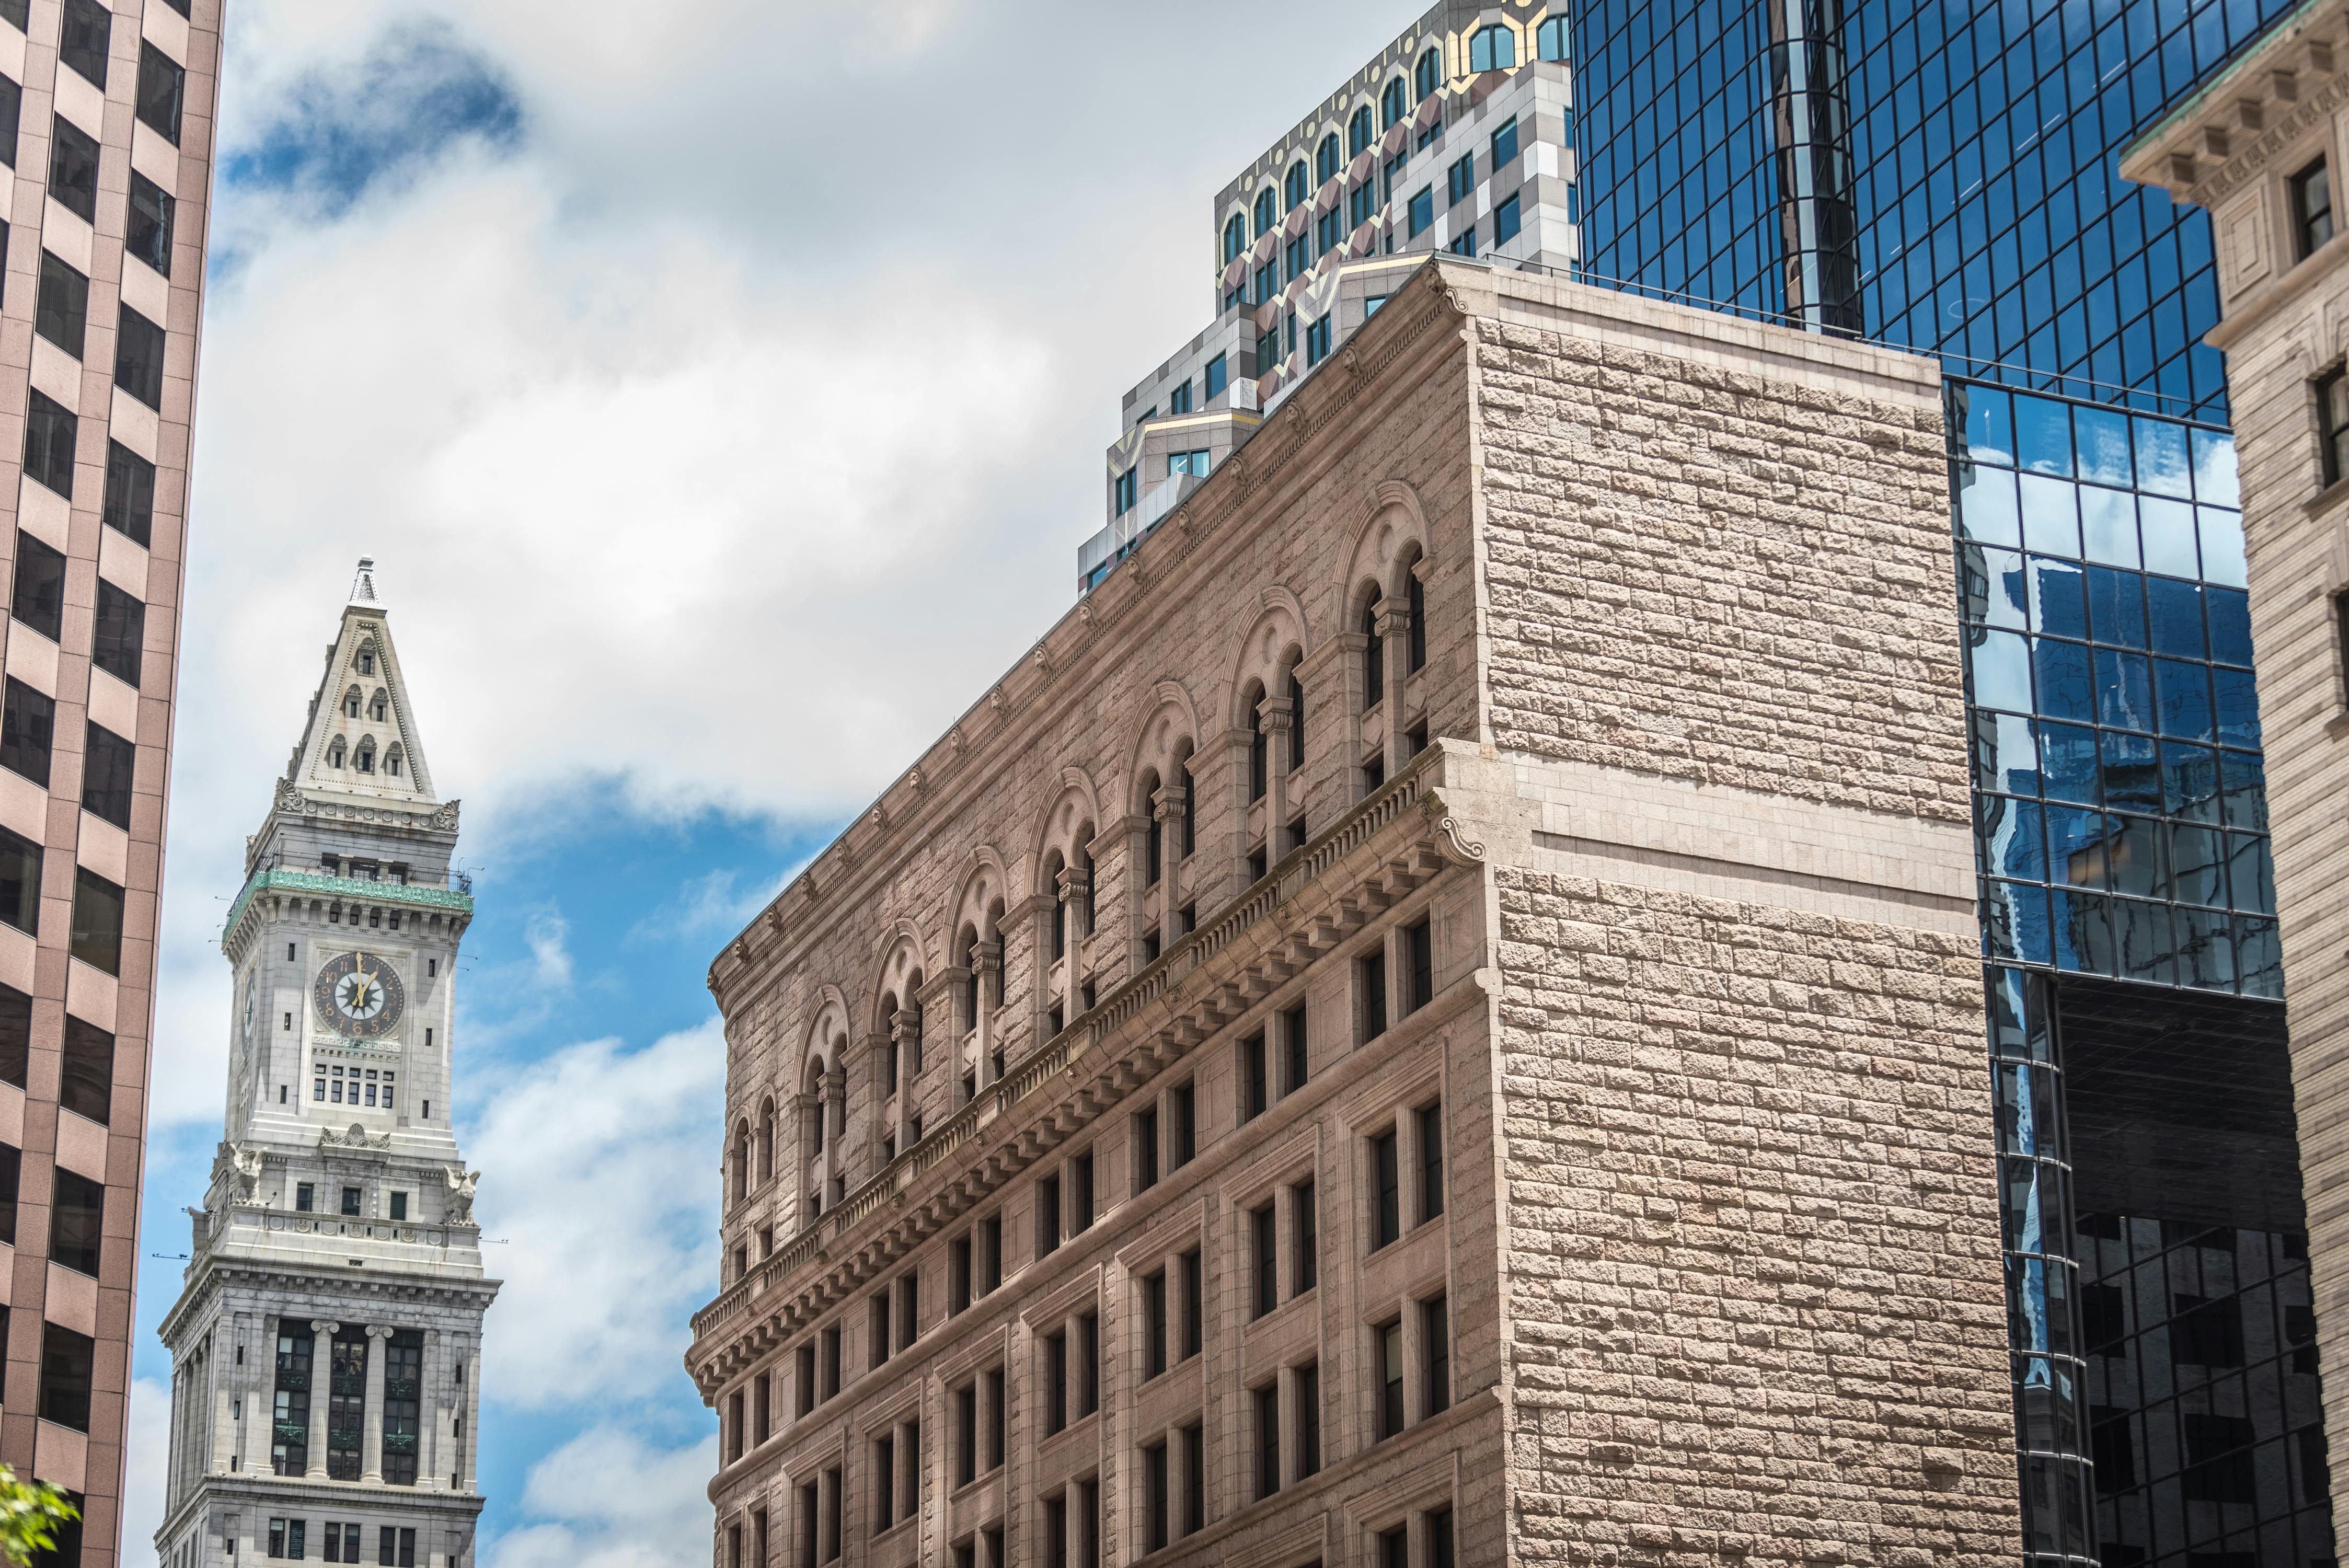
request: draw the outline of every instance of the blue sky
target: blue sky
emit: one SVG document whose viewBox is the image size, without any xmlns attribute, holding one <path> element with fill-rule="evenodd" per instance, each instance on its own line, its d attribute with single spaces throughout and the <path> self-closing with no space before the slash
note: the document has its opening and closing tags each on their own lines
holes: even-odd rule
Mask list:
<svg viewBox="0 0 2349 1568">
<path fill-rule="evenodd" d="M 360 554 L 375 555 L 436 784 L 462 799 L 479 907 L 460 984 L 458 1109 L 492 1266 L 508 1282 L 486 1347 L 484 1568 L 706 1563 L 711 1422 L 679 1369 L 689 1312 L 714 1291 L 722 1046 L 703 978 L 709 958 L 769 895 L 1068 607 L 1076 544 L 1101 522 L 1102 448 L 1115 434 L 1118 395 L 1207 321 L 1215 190 L 1416 10 L 1195 0 L 1183 7 L 908 0 L 890 8 L 774 0 L 236 0 L 226 55 L 200 399 L 142 1251 L 181 1253 L 219 1133 L 230 996 L 216 935 Z M 151 1332 L 179 1290 L 179 1262 L 150 1255 L 141 1274 L 127 1544 L 140 1553 L 160 1510 L 167 1360 Z M 624 1472 L 636 1486 L 581 1488 L 575 1477 Z"/>
</svg>

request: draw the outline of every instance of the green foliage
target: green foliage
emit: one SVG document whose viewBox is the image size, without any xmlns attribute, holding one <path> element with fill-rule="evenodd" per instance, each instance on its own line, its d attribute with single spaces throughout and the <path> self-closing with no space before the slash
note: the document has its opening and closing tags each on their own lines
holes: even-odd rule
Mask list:
<svg viewBox="0 0 2349 1568">
<path fill-rule="evenodd" d="M 30 1568 L 36 1553 L 55 1548 L 54 1530 L 78 1518 L 79 1513 L 61 1489 L 48 1482 L 18 1480 L 11 1468 L 0 1464 L 0 1558 L 17 1568 Z"/>
</svg>

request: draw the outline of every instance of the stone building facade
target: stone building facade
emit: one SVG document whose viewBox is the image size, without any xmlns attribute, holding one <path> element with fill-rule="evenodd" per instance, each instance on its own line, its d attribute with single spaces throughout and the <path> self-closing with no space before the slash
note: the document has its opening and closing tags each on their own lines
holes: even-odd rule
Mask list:
<svg viewBox="0 0 2349 1568">
<path fill-rule="evenodd" d="M 2284 17 L 2230 67 L 2131 147 L 2122 172 L 2212 216 L 2223 318 L 2206 341 L 2225 351 L 2244 507 L 2244 531 L 2298 1129 L 2319 1355 L 2330 1372 L 2323 1390 L 2329 1430 L 2349 1427 L 2349 246 L 2339 214 L 2349 175 L 2349 3 L 2311 0 Z M 2335 1440 L 2329 1452 L 2334 1498 L 2349 1488 L 2349 1449 Z"/>
<path fill-rule="evenodd" d="M 482 1319 L 500 1285 L 484 1275 L 472 1201 L 479 1172 L 467 1172 L 452 1130 L 453 978 L 473 899 L 451 869 L 460 807 L 437 794 L 369 562 L 362 562 L 305 727 L 260 830 L 248 841 L 247 878 L 226 919 L 222 947 L 236 975 L 226 1128 L 192 1232 L 182 1295 L 159 1329 L 173 1357 L 166 1498 L 154 1545 L 163 1568 L 221 1568 L 273 1558 L 464 1568 L 474 1563 Z"/>
<path fill-rule="evenodd" d="M 0 1211 L 9 1258 L 1 1274 L 0 1462 L 67 1488 L 85 1511 L 58 1555 L 97 1568 L 118 1561 L 162 847 L 177 673 L 187 496 L 221 42 L 222 0 L 10 0 L 0 15 L 0 227 L 7 283 L 0 296 L 0 461 L 16 458 L 0 537 L 10 588 L 0 740 Z"/>
<path fill-rule="evenodd" d="M 722 1428 L 715 1561 L 721 1565 L 1223 1562 L 1274 1567 L 1537 1562 L 2011 1563 L 2020 1529 L 1958 646 L 1945 604 L 1948 510 L 1940 373 L 1912 356 L 1434 257 L 719 956 L 710 971 L 730 1047 L 722 1291 L 698 1316 L 687 1366 Z"/>
</svg>

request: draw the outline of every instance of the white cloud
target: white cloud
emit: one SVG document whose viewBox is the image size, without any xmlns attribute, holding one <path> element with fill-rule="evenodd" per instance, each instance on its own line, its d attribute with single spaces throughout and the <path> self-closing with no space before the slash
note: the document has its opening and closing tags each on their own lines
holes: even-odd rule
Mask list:
<svg viewBox="0 0 2349 1568">
<path fill-rule="evenodd" d="M 470 1161 L 484 1171 L 477 1207 L 486 1236 L 505 1242 L 485 1247 L 486 1263 L 505 1285 L 487 1324 L 485 1382 L 502 1402 L 532 1409 L 561 1405 L 592 1386 L 602 1398 L 624 1400 L 677 1389 L 691 1311 L 714 1292 L 724 1044 L 716 1017 L 630 1054 L 611 1039 L 577 1044 L 534 1063 L 499 1070 L 476 1086 L 473 1102 L 487 1109 L 465 1139 Z"/>
<path fill-rule="evenodd" d="M 124 1563 L 144 1562 L 152 1553 L 152 1536 L 162 1522 L 168 1469 L 171 1393 L 168 1384 L 158 1378 L 135 1378 L 130 1386 L 121 1540 Z"/>
<path fill-rule="evenodd" d="M 764 908 L 798 872 L 798 867 L 790 868 L 775 878 L 746 884 L 740 868 L 722 867 L 685 882 L 676 897 L 651 912 L 631 928 L 630 936 L 637 941 L 715 943 L 732 935 Z"/>
<path fill-rule="evenodd" d="M 521 1507 L 529 1522 L 486 1542 L 483 1568 L 698 1568 L 709 1561 L 708 1480 L 718 1466 L 715 1437 L 681 1448 L 659 1449 L 627 1431 L 599 1425 L 548 1454 L 531 1470 Z"/>
</svg>

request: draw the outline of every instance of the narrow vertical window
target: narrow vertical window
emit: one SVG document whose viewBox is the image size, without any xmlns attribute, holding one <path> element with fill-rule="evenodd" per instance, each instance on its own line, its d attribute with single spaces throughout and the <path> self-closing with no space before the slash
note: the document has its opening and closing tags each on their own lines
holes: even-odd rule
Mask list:
<svg viewBox="0 0 2349 1568">
<path fill-rule="evenodd" d="M 1276 1309 L 1278 1302 L 1277 1264 L 1277 1206 L 1268 1203 L 1249 1214 L 1253 1259 L 1253 1318 L 1262 1318 Z"/>
<path fill-rule="evenodd" d="M 1203 1350 L 1205 1325 L 1202 1253 L 1195 1248 L 1179 1254 L 1178 1261 L 1181 1285 L 1182 1333 L 1181 1358 L 1186 1360 L 1200 1354 Z"/>
<path fill-rule="evenodd" d="M 1037 1254 L 1040 1259 L 1058 1250 L 1061 1238 L 1061 1178 L 1055 1175 L 1039 1180 L 1036 1191 Z"/>
<path fill-rule="evenodd" d="M 1292 1093 L 1305 1086 L 1309 1078 L 1309 1058 L 1306 1005 L 1301 1002 L 1284 1012 L 1282 1027 L 1283 1047 L 1286 1068 L 1282 1088 L 1283 1094 Z"/>
<path fill-rule="evenodd" d="M 1257 1455 L 1256 1497 L 1259 1501 L 1278 1493 L 1281 1480 L 1278 1386 L 1276 1381 L 1256 1390 L 1253 1398 Z"/>
<path fill-rule="evenodd" d="M 1292 1267 L 1294 1293 L 1300 1294 L 1314 1289 L 1318 1284 L 1318 1206 L 1316 1183 L 1309 1180 L 1292 1189 L 1294 1253 Z"/>
<path fill-rule="evenodd" d="M 1378 1436 L 1381 1440 L 1400 1434 L 1404 1427 L 1404 1374 L 1402 1323 L 1399 1319 L 1376 1328 L 1376 1382 L 1378 1404 Z"/>
<path fill-rule="evenodd" d="M 2349 369 L 2337 366 L 2318 378 L 2314 384 L 2321 438 L 2321 473 L 2323 485 L 2329 486 L 2349 477 Z"/>
<path fill-rule="evenodd" d="M 1427 650 L 1424 614 L 1424 589 L 1416 570 L 1408 574 L 1406 593 L 1409 625 L 1407 631 L 1407 668 L 1414 672 L 1423 668 L 1427 661 Z"/>
<path fill-rule="evenodd" d="M 1005 1371 L 999 1367 L 988 1372 L 983 1380 L 987 1398 L 988 1446 L 986 1452 L 986 1469 L 990 1471 L 1003 1467 L 1007 1451 L 1008 1400 Z"/>
<path fill-rule="evenodd" d="M 1299 1366 L 1295 1373 L 1299 1443 L 1297 1467 L 1299 1479 L 1316 1474 L 1320 1468 L 1321 1444 L 1320 1424 L 1321 1415 L 1318 1362 L 1309 1361 Z"/>
<path fill-rule="evenodd" d="M 1158 1113 L 1154 1109 L 1135 1113 L 1131 1123 L 1134 1191 L 1138 1193 L 1155 1186 L 1159 1179 L 1158 1143 Z"/>
<path fill-rule="evenodd" d="M 1369 1140 L 1373 1188 L 1373 1251 L 1390 1244 L 1401 1237 L 1401 1218 L 1397 1139 L 1395 1133 L 1390 1130 Z"/>
<path fill-rule="evenodd" d="M 1244 1123 L 1261 1116 L 1267 1108 L 1268 1091 L 1267 1042 L 1264 1033 L 1258 1032 L 1240 1043 L 1241 1119 Z"/>
<path fill-rule="evenodd" d="M 1170 1542 L 1170 1496 L 1167 1445 L 1162 1442 L 1143 1447 L 1143 1450 L 1145 1498 L 1143 1511 L 1145 1552 L 1154 1552 L 1164 1548 Z"/>
<path fill-rule="evenodd" d="M 1070 1209 L 1069 1233 L 1072 1235 L 1081 1233 L 1090 1228 L 1094 1220 L 1094 1157 L 1091 1150 L 1070 1160 L 1067 1182 Z"/>
<path fill-rule="evenodd" d="M 1180 1169 L 1195 1159 L 1196 1150 L 1195 1085 L 1186 1081 L 1171 1091 L 1169 1098 L 1169 1107 L 1172 1121 L 1168 1164 L 1170 1169 Z"/>
<path fill-rule="evenodd" d="M 2313 253 L 2332 238 L 2334 231 L 2328 164 L 2322 158 L 2292 178 L 2289 184 L 2296 262 Z"/>
<path fill-rule="evenodd" d="M 978 1472 L 978 1385 L 974 1383 L 956 1389 L 953 1396 L 955 1444 L 954 1464 L 955 1484 L 958 1487 L 975 1482 Z"/>
<path fill-rule="evenodd" d="M 1445 1507 L 1430 1511 L 1425 1517 L 1428 1546 L 1429 1568 L 1454 1568 L 1454 1515 L 1451 1508 Z"/>
<path fill-rule="evenodd" d="M 1382 1036 L 1387 1027 L 1387 967 L 1383 950 L 1374 949 L 1357 962 L 1357 980 L 1361 1024 L 1361 1040 L 1365 1043 Z"/>
<path fill-rule="evenodd" d="M 1098 1315 L 1087 1313 L 1076 1318 L 1076 1416 L 1081 1418 L 1094 1413 L 1100 1406 L 1100 1337 Z"/>
<path fill-rule="evenodd" d="M 1197 1424 L 1182 1429 L 1185 1460 L 1185 1491 L 1184 1528 L 1185 1534 L 1195 1533 L 1206 1528 L 1206 1465 L 1204 1424 Z"/>
<path fill-rule="evenodd" d="M 1142 1283 L 1143 1342 L 1145 1381 L 1157 1377 L 1167 1369 L 1167 1303 L 1166 1278 L 1164 1270 L 1143 1276 Z"/>
<path fill-rule="evenodd" d="M 990 1294 L 999 1287 L 1002 1282 L 1002 1221 L 999 1213 L 983 1222 L 979 1229 L 981 1278 L 979 1294 L 983 1295 Z"/>
<path fill-rule="evenodd" d="M 1415 1128 L 1420 1162 L 1419 1220 L 1423 1222 L 1442 1215 L 1444 1210 L 1444 1130 L 1441 1102 L 1422 1109 L 1415 1113 Z"/>
<path fill-rule="evenodd" d="M 1364 709 L 1378 706 L 1383 700 L 1384 660 L 1383 640 L 1377 624 L 1381 595 L 1374 587 L 1362 614 L 1360 627 L 1365 641 L 1363 650 Z"/>
<path fill-rule="evenodd" d="M 1068 1420 L 1068 1347 L 1065 1331 L 1045 1336 L 1042 1340 L 1043 1375 L 1045 1384 L 1044 1430 L 1047 1437 L 1065 1429 Z"/>
<path fill-rule="evenodd" d="M 1405 1005 L 1406 1012 L 1414 1012 L 1427 1005 L 1434 994 L 1431 919 L 1423 918 L 1403 930 L 1403 943 L 1409 977 Z"/>
<path fill-rule="evenodd" d="M 1430 1415 L 1448 1408 L 1451 1402 L 1447 1297 L 1440 1295 L 1422 1304 L 1422 1341 L 1426 1369 L 1423 1410 Z"/>
</svg>

